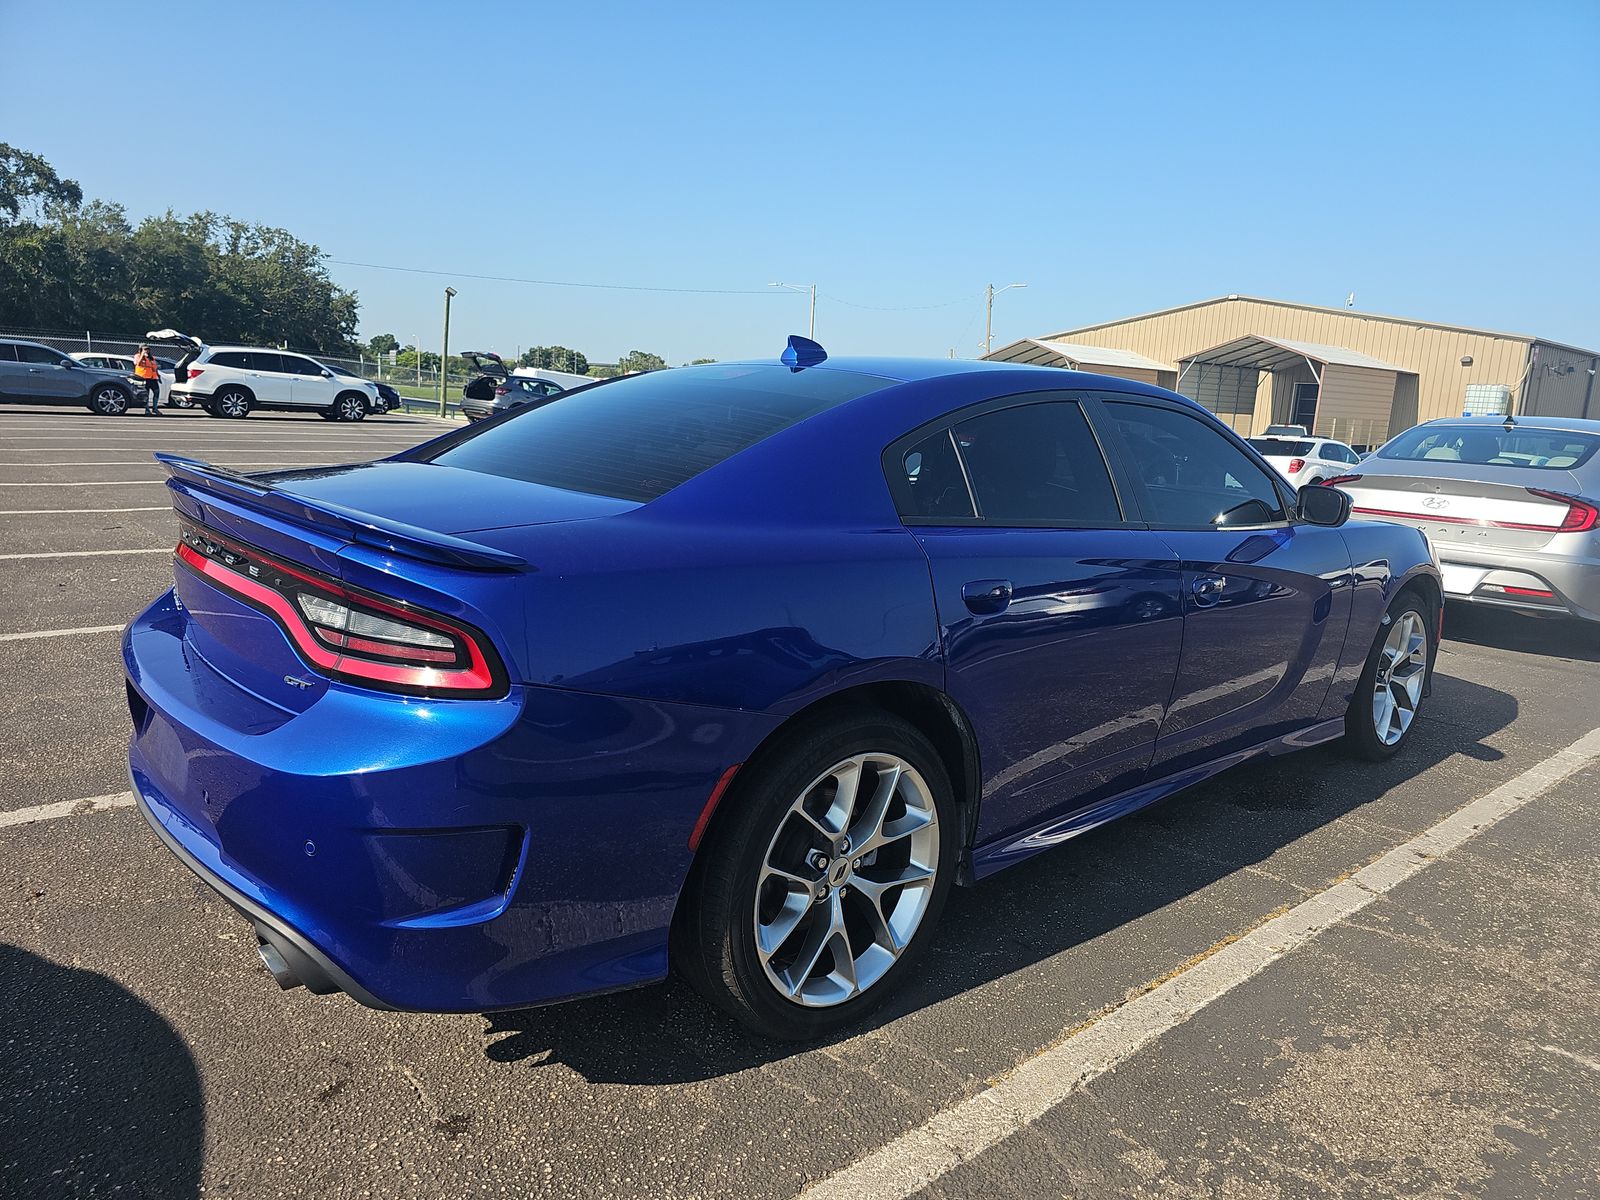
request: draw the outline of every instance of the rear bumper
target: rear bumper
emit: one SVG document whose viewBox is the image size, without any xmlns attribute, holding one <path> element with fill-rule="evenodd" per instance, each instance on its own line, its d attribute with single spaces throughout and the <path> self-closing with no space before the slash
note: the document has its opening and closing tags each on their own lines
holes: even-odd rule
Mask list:
<svg viewBox="0 0 1600 1200">
<path fill-rule="evenodd" d="M 134 727 L 128 765 L 139 807 L 160 837 L 186 865 L 237 908 L 312 990 L 341 990 L 372 1007 L 427 1011 L 482 1011 L 539 1004 L 656 981 L 665 975 L 668 928 L 691 858 L 687 837 L 721 772 L 747 754 L 769 727 L 769 717 L 523 686 L 497 701 L 421 701 L 332 683 L 298 714 L 242 691 L 210 667 L 185 635 L 187 614 L 168 593 L 130 623 L 122 644 Z"/>
<path fill-rule="evenodd" d="M 1433 546 L 1440 560 L 1446 598 L 1452 601 L 1462 601 L 1549 615 L 1564 615 L 1600 622 L 1600 559 L 1535 552 L 1496 550 L 1436 541 Z M 1547 599 L 1494 590 L 1507 587 L 1548 590 L 1553 595 Z"/>
</svg>

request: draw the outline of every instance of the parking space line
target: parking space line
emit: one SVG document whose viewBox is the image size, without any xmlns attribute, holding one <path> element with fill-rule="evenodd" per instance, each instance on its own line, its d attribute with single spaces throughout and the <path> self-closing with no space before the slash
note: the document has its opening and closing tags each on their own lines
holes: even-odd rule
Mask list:
<svg viewBox="0 0 1600 1200">
<path fill-rule="evenodd" d="M 24 510 L 0 510 L 0 516 L 29 515 L 99 514 L 159 511 L 171 511 L 171 505 L 161 505 L 157 506 L 144 506 L 109 508 L 40 509 Z"/>
<path fill-rule="evenodd" d="M 106 811 L 134 806 L 135 801 L 131 792 L 121 792 L 83 799 L 57 802 L 8 811 L 0 811 L 0 828 L 11 827 L 52 820 L 85 813 Z"/>
<path fill-rule="evenodd" d="M 87 627 L 31 632 L 0 634 L 0 642 L 6 642 L 94 634 L 119 631 L 124 627 L 118 624 L 109 626 Z"/>
<path fill-rule="evenodd" d="M 164 487 L 166 481 L 162 479 L 143 479 L 139 480 L 93 481 L 0 482 L 0 487 L 67 487 L 100 486 L 153 486 Z"/>
<path fill-rule="evenodd" d="M 801 1193 L 801 1200 L 903 1200 L 1037 1120 L 1099 1076 L 1111 1070 L 1286 955 L 1357 912 L 1600 757 L 1600 729 L 1596 729 L 1386 853 L 1361 870 L 1189 962 L 1022 1064 L 982 1091 L 944 1111 L 849 1166 L 812 1184 Z"/>
<path fill-rule="evenodd" d="M 51 467 L 91 467 L 124 466 L 163 469 L 149 459 L 133 460 L 25 462 L 15 463 L 0 462 L 0 469 L 8 468 L 31 469 Z M 230 463 L 229 466 L 286 465 L 301 465 L 305 460 L 301 459 L 290 462 L 279 460 L 260 460 L 250 459 L 243 462 Z M 318 463 L 310 465 L 335 465 L 346 460 L 340 459 L 331 463 Z M 258 453 L 256 450 L 244 453 Z"/>
<path fill-rule="evenodd" d="M 156 548 L 114 549 L 0 554 L 0 561 L 32 559 L 48 559 L 145 554 L 171 554 L 174 550 L 169 546 Z"/>
</svg>

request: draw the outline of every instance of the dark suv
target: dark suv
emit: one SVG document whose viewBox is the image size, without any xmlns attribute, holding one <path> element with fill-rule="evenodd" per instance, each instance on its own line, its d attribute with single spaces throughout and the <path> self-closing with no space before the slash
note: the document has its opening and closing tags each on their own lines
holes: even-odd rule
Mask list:
<svg viewBox="0 0 1600 1200">
<path fill-rule="evenodd" d="M 134 401 L 134 392 L 126 374 L 120 371 L 90 367 L 53 348 L 37 342 L 14 339 L 0 339 L 0 401 L 45 404 L 81 404 L 98 415 L 115 416 L 125 414 Z"/>
</svg>

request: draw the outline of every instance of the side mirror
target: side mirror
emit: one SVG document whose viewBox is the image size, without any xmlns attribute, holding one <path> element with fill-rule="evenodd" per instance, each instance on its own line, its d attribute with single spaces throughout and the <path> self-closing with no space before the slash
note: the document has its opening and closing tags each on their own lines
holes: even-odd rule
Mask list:
<svg viewBox="0 0 1600 1200">
<path fill-rule="evenodd" d="M 1344 524 L 1349 518 L 1351 511 L 1351 498 L 1338 488 L 1319 485 L 1310 485 L 1300 489 L 1297 496 L 1296 513 L 1300 520 L 1309 524 L 1334 527 Z"/>
</svg>

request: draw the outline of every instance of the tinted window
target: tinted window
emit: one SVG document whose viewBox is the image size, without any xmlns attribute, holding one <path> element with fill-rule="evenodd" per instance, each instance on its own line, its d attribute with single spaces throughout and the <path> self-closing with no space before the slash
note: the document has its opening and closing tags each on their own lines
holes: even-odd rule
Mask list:
<svg viewBox="0 0 1600 1200">
<path fill-rule="evenodd" d="M 523 409 L 502 423 L 487 426 L 432 454 L 426 461 L 577 491 L 637 501 L 650 501 L 731 456 L 816 413 L 893 384 L 892 380 L 827 369 L 792 371 L 785 367 L 727 365 L 655 371 L 561 396 L 559 402 Z M 795 471 L 820 469 L 825 464 L 795 463 Z"/>
<path fill-rule="evenodd" d="M 281 355 L 283 370 L 287 373 L 321 377 L 323 368 L 310 360 L 291 355 Z"/>
<path fill-rule="evenodd" d="M 1078 403 L 1048 402 L 992 411 L 957 424 L 955 432 L 982 519 L 990 523 L 1018 522 L 1072 525 L 1117 524 L 1122 517 L 1107 467 Z"/>
<path fill-rule="evenodd" d="M 1501 424 L 1419 426 L 1399 436 L 1378 451 L 1378 456 L 1385 459 L 1451 462 L 1471 464 L 1569 470 L 1586 463 L 1600 446 L 1600 438 L 1592 434 L 1514 426 L 1508 430 Z"/>
<path fill-rule="evenodd" d="M 1261 524 L 1285 519 L 1280 498 L 1268 475 L 1223 435 L 1198 418 L 1170 409 L 1108 400 L 1106 407 L 1128 447 L 1130 465 L 1144 485 L 1149 520 L 1154 524 L 1179 527 L 1237 526 Z"/>
<path fill-rule="evenodd" d="M 15 345 L 11 343 L 0 342 L 0 361 L 16 361 Z"/>
<path fill-rule="evenodd" d="M 970 519 L 975 516 L 966 482 L 948 429 L 942 429 L 902 453 L 891 467 L 890 484 L 901 516 L 936 520 L 949 519 Z"/>
<path fill-rule="evenodd" d="M 26 363 L 56 365 L 62 364 L 66 356 L 59 352 L 46 347 L 24 344 L 16 344 L 15 348 L 18 361 Z"/>
<path fill-rule="evenodd" d="M 1303 456 L 1309 453 L 1314 445 L 1311 441 L 1274 438 L 1252 438 L 1247 441 L 1256 451 L 1264 456 Z"/>
<path fill-rule="evenodd" d="M 231 351 L 213 354 L 209 361 L 214 365 L 252 371 L 280 373 L 280 356 L 274 353 L 259 351 Z"/>
</svg>

